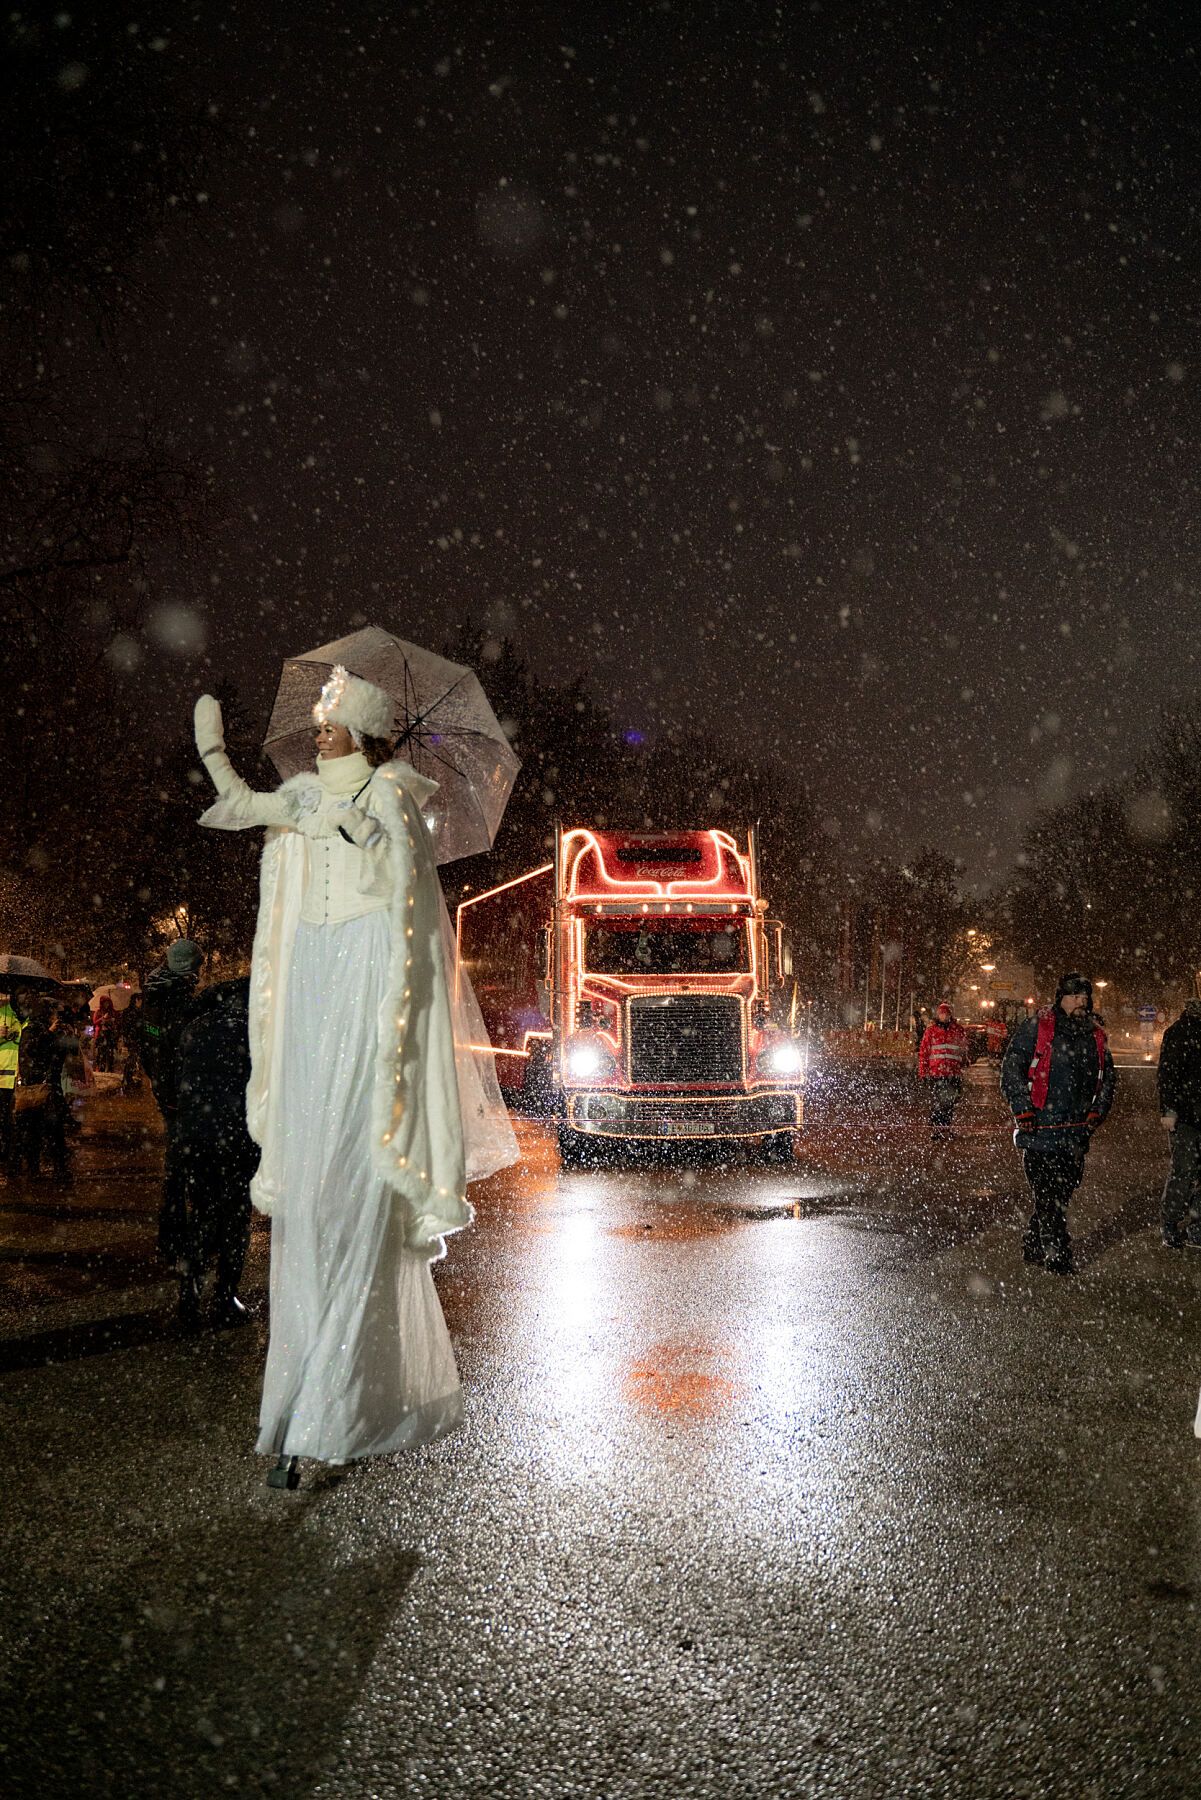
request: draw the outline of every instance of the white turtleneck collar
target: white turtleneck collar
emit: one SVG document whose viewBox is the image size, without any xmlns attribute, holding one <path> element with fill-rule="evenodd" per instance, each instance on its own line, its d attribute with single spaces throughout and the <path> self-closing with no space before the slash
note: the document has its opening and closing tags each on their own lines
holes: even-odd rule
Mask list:
<svg viewBox="0 0 1201 1800">
<path fill-rule="evenodd" d="M 339 794 L 352 794 L 364 786 L 374 772 L 372 766 L 362 752 L 355 751 L 342 757 L 316 759 L 316 769 L 323 788 L 328 792 Z"/>
</svg>

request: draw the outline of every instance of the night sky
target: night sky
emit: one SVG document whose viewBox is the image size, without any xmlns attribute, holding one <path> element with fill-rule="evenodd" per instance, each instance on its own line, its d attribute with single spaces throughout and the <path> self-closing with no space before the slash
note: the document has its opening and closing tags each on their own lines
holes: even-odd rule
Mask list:
<svg viewBox="0 0 1201 1800">
<path fill-rule="evenodd" d="M 1005 874 L 1033 809 L 1128 771 L 1166 709 L 1193 704 L 1197 583 L 1198 194 L 1201 190 L 1201 28 L 1193 8 L 699 4 L 379 7 L 256 0 L 155 15 L 192 94 L 212 105 L 227 146 L 200 215 L 146 262 L 150 301 L 132 372 L 184 449 L 211 464 L 230 516 L 187 575 L 168 572 L 178 602 L 206 614 L 208 657 L 175 660 L 179 701 L 228 671 L 264 720 L 279 659 L 370 619 L 437 646 L 470 614 L 552 679 L 583 672 L 618 724 L 655 733 L 690 724 L 796 759 L 841 846 L 902 853 L 926 840 L 959 853 L 975 883 Z"/>
</svg>

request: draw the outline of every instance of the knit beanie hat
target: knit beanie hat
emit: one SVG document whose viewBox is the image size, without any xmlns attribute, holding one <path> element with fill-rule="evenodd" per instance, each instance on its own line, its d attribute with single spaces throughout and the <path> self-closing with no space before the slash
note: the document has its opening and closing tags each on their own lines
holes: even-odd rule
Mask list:
<svg viewBox="0 0 1201 1800">
<path fill-rule="evenodd" d="M 1086 1007 L 1092 1010 L 1092 982 L 1078 972 L 1064 973 L 1059 979 L 1055 995 L 1055 1005 L 1066 995 L 1083 994 L 1086 998 Z"/>
<path fill-rule="evenodd" d="M 319 725 L 328 722 L 346 727 L 359 747 L 364 736 L 386 738 L 391 735 L 395 710 L 393 701 L 386 692 L 373 684 L 353 676 L 341 665 L 335 665 L 313 710 L 314 721 Z"/>
<path fill-rule="evenodd" d="M 937 1009 L 937 1015 L 939 1019 L 943 1019 L 950 1020 L 953 1016 L 950 1004 L 946 1002 L 941 1002 Z"/>
<path fill-rule="evenodd" d="M 168 947 L 166 958 L 168 968 L 174 973 L 185 975 L 192 975 L 198 972 L 204 958 L 204 952 L 192 940 L 178 939 Z"/>
</svg>

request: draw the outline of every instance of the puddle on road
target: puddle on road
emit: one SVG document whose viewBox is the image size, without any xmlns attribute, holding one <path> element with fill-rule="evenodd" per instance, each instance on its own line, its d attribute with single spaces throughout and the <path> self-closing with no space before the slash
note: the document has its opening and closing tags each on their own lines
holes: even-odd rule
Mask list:
<svg viewBox="0 0 1201 1800">
<path fill-rule="evenodd" d="M 619 1238 L 677 1242 L 698 1239 L 722 1233 L 732 1222 L 730 1216 L 722 1216 L 717 1209 L 698 1209 L 692 1210 L 659 1213 L 653 1220 L 627 1221 L 607 1226 L 607 1235 Z"/>
<path fill-rule="evenodd" d="M 779 1179 L 771 1181 L 761 1202 L 754 1199 L 754 1187 L 743 1181 L 733 1183 L 741 1198 L 713 1198 L 713 1184 L 681 1183 L 678 1177 L 658 1184 L 658 1191 L 648 1185 L 628 1197 L 641 1207 L 640 1217 L 614 1222 L 607 1227 L 608 1235 L 630 1239 L 645 1238 L 674 1241 L 705 1238 L 748 1222 L 810 1219 L 833 1215 L 863 1204 L 863 1195 L 840 1188 L 831 1192 L 830 1183 L 815 1183 L 813 1192 L 781 1192 Z"/>
<path fill-rule="evenodd" d="M 712 1209 L 719 1216 L 732 1221 L 755 1221 L 781 1219 L 813 1219 L 845 1214 L 851 1209 L 863 1205 L 864 1195 L 844 1191 L 815 1195 L 800 1195 L 767 1205 L 719 1205 Z"/>
</svg>

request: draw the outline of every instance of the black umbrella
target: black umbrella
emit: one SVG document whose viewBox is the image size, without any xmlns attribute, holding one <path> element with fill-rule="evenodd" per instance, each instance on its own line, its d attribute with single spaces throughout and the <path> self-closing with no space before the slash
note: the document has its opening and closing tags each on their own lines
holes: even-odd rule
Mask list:
<svg viewBox="0 0 1201 1800">
<path fill-rule="evenodd" d="M 61 984 L 43 965 L 34 959 L 10 954 L 0 954 L 0 991 L 11 992 L 22 987 L 34 990 L 50 991 L 58 989 Z"/>
</svg>

